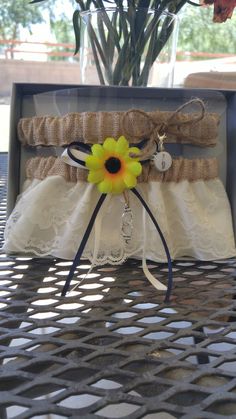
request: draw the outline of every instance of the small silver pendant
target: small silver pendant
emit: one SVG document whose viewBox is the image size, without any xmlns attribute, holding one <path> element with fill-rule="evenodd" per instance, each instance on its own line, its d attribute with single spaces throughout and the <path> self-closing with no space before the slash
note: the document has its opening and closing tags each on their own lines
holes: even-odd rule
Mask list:
<svg viewBox="0 0 236 419">
<path fill-rule="evenodd" d="M 122 215 L 122 222 L 121 229 L 121 233 L 123 237 L 125 244 L 129 244 L 130 241 L 132 237 L 133 223 L 133 214 L 131 208 L 126 204 L 125 203 L 124 211 Z"/>
<path fill-rule="evenodd" d="M 164 151 L 158 151 L 153 157 L 153 161 L 155 166 L 158 171 L 163 172 L 167 171 L 171 166 L 172 164 L 172 158 L 170 154 L 168 152 Z"/>
</svg>

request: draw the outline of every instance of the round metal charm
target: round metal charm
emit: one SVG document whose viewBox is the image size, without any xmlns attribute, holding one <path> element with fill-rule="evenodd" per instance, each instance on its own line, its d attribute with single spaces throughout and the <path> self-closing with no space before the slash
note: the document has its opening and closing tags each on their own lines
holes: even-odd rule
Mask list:
<svg viewBox="0 0 236 419">
<path fill-rule="evenodd" d="M 171 166 L 172 164 L 172 158 L 170 154 L 168 152 L 164 151 L 160 151 L 154 155 L 153 160 L 155 166 L 158 171 L 163 172 L 167 171 Z"/>
</svg>

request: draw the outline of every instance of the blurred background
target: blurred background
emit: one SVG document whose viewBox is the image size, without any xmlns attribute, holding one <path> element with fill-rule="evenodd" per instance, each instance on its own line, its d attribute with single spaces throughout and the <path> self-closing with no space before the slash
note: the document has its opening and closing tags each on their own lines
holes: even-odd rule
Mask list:
<svg viewBox="0 0 236 419">
<path fill-rule="evenodd" d="M 9 115 L 12 82 L 60 83 L 65 84 L 81 84 L 79 60 L 79 54 L 74 55 L 74 34 L 72 22 L 72 15 L 77 3 L 73 0 L 64 0 L 49 0 L 40 3 L 30 4 L 28 0 L 1 0 L 0 11 L 0 120 L 1 128 L 0 151 L 7 151 L 8 147 Z M 232 18 L 221 24 L 212 23 L 213 8 L 192 7 L 188 5 L 180 15 L 180 19 L 174 80 L 174 87 L 203 87 L 236 88 L 236 13 Z"/>
</svg>

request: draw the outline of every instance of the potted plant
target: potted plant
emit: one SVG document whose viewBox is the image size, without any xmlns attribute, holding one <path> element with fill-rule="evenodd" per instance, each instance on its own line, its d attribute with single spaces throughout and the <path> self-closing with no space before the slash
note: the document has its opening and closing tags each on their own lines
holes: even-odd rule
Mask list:
<svg viewBox="0 0 236 419">
<path fill-rule="evenodd" d="M 150 85 L 150 78 L 154 74 L 157 86 L 163 85 L 172 86 L 177 34 L 177 16 L 185 5 L 198 6 L 214 5 L 214 22 L 222 22 L 231 17 L 236 4 L 236 0 L 202 0 L 198 1 L 184 0 L 127 0 L 124 4 L 123 0 L 116 0 L 112 2 L 108 0 L 75 0 L 78 6 L 73 15 L 73 23 L 75 35 L 75 53 L 80 52 L 80 59 L 82 80 L 85 84 L 90 81 L 87 77 L 92 72 L 93 80 L 97 75 L 97 84 L 144 86 Z M 34 0 L 30 3 L 38 3 L 46 0 Z"/>
</svg>

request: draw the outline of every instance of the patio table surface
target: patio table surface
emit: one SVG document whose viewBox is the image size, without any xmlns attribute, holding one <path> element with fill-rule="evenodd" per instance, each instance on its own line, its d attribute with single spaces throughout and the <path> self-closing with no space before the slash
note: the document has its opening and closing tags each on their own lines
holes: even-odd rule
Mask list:
<svg viewBox="0 0 236 419">
<path fill-rule="evenodd" d="M 71 262 L 52 258 L 33 258 L 20 255 L 16 258 L 0 252 L 0 418 L 37 419 L 94 418 L 165 419 L 177 418 L 198 419 L 236 418 L 236 302 L 236 260 L 206 262 L 182 260 L 173 263 L 175 285 L 170 303 L 164 304 L 164 294 L 155 290 L 144 277 L 140 261 L 131 259 L 121 266 L 99 266 L 81 282 L 89 267 L 89 262 L 83 261 L 77 268 L 73 284 L 79 286 L 65 297 L 60 296 Z M 2 245 L 6 214 L 7 153 L 0 153 L 0 243 Z M 167 274 L 167 265 L 149 262 L 150 269 L 162 282 Z"/>
</svg>

